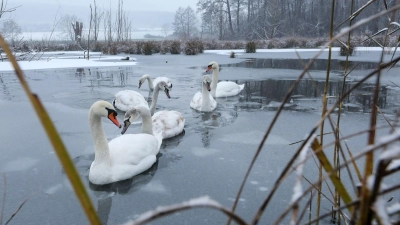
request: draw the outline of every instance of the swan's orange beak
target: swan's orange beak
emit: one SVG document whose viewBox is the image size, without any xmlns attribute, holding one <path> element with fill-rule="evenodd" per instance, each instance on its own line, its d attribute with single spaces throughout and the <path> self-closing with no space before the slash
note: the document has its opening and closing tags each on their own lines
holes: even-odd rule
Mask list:
<svg viewBox="0 0 400 225">
<path fill-rule="evenodd" d="M 208 65 L 207 70 L 206 68 L 206 72 L 207 72 L 212 69 L 212 65 Z"/>
<path fill-rule="evenodd" d="M 121 126 L 115 114 L 116 113 L 110 113 L 108 116 L 108 117 L 114 124 L 120 128 L 121 128 Z"/>
</svg>

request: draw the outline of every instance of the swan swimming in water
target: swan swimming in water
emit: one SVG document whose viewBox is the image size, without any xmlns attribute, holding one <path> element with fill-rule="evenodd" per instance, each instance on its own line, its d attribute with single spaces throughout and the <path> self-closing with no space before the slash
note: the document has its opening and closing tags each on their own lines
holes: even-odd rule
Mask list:
<svg viewBox="0 0 400 225">
<path fill-rule="evenodd" d="M 150 108 L 150 113 L 152 117 L 152 128 L 155 133 L 161 133 L 163 139 L 171 138 L 183 132 L 185 120 L 180 112 L 171 110 L 164 110 L 155 112 L 156 104 L 158 99 L 159 91 L 163 89 L 169 99 L 170 98 L 169 91 L 170 90 L 169 86 L 172 87 L 172 82 L 170 86 L 169 84 L 163 81 L 156 83 L 156 85 L 153 94 L 152 102 Z M 125 134 L 127 128 L 124 131 Z M 124 114 L 127 115 L 128 113 Z"/>
<path fill-rule="evenodd" d="M 148 108 L 148 103 L 141 94 L 135 91 L 129 90 L 122 90 L 124 91 L 120 91 L 114 96 L 116 97 L 114 101 L 113 100 L 113 104 L 118 110 L 126 112 L 127 111 L 131 108 L 138 105 L 147 106 Z M 173 84 L 169 85 L 163 81 L 158 81 L 160 82 L 156 83 L 155 90 L 153 94 L 153 99 L 152 103 L 150 107 L 150 111 L 153 115 L 155 110 L 157 100 L 159 93 L 160 90 L 164 91 L 168 98 L 170 98 L 169 93 L 169 91 Z"/>
<path fill-rule="evenodd" d="M 196 110 L 201 111 L 208 112 L 212 111 L 216 108 L 217 104 L 217 103 L 214 98 L 213 98 L 209 92 L 211 90 L 210 86 L 211 80 L 209 76 L 204 74 L 202 82 L 202 92 L 197 92 L 194 96 L 190 103 L 190 107 Z"/>
<path fill-rule="evenodd" d="M 240 91 L 244 88 L 244 84 L 239 85 L 234 82 L 230 81 L 224 81 L 218 82 L 219 66 L 216 62 L 213 61 L 209 63 L 209 64 L 206 71 L 207 72 L 212 69 L 213 71 L 212 81 L 211 86 L 211 95 L 214 97 L 227 97 L 234 96 L 240 93 Z"/>
<path fill-rule="evenodd" d="M 134 121 L 140 114 L 142 117 L 142 130 L 146 130 L 148 133 L 134 134 L 126 134 L 113 139 L 108 143 L 102 126 L 101 117 L 108 117 L 116 126 L 121 127 L 116 117 L 117 113 L 114 108 L 109 102 L 103 101 L 96 101 L 91 107 L 89 111 L 89 122 L 91 131 L 95 146 L 95 158 L 90 167 L 89 176 L 89 181 L 94 184 L 100 185 L 107 184 L 123 180 L 128 179 L 147 170 L 154 164 L 161 145 L 162 139 L 161 134 L 153 135 L 150 114 L 148 107 L 139 105 L 131 109 L 129 121 Z"/>
<path fill-rule="evenodd" d="M 148 81 L 148 85 L 150 90 L 153 91 L 156 86 L 159 83 L 157 82 L 163 81 L 167 84 L 169 88 L 172 88 L 172 83 L 170 79 L 166 77 L 161 77 L 161 76 L 154 79 L 154 82 L 152 79 L 149 74 L 145 74 L 140 78 L 138 87 L 139 89 L 146 80 Z"/>
</svg>

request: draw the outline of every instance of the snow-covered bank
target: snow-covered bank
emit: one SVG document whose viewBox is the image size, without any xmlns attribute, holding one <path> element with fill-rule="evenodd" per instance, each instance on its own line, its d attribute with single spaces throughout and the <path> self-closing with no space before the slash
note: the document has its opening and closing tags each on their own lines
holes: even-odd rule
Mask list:
<svg viewBox="0 0 400 225">
<path fill-rule="evenodd" d="M 199 64 L 199 60 L 191 60 L 195 57 L 202 57 L 205 61 L 200 64 L 205 64 L 215 58 L 220 58 L 217 56 L 223 56 L 228 55 L 233 51 L 237 54 L 237 59 L 252 58 L 299 58 L 295 53 L 300 53 L 303 59 L 312 58 L 320 49 L 257 49 L 257 53 L 245 53 L 244 49 L 236 49 L 234 50 L 205 50 L 204 54 L 200 54 L 196 56 L 176 55 L 162 55 L 156 54 L 152 56 L 148 56 L 134 55 L 134 58 L 125 54 L 115 55 L 104 55 L 99 52 L 90 52 L 90 60 L 83 59 L 84 55 L 84 51 L 58 52 L 52 52 L 38 53 L 36 58 L 40 56 L 39 60 L 35 59 L 28 61 L 18 61 L 19 65 L 24 70 L 54 69 L 65 68 L 78 68 L 101 67 L 130 66 L 135 65 L 143 59 L 150 57 L 158 56 L 172 61 L 175 59 L 185 57 L 185 62 L 180 62 L 188 65 L 186 66 L 195 66 Z M 360 61 L 375 61 L 379 60 L 380 53 L 382 49 L 378 47 L 357 47 L 355 50 L 356 54 L 349 60 Z M 10 62 L 6 61 L 4 62 L 0 62 L 0 72 L 13 71 L 13 68 Z M 334 58 L 344 58 L 343 56 L 339 56 L 338 53 L 340 49 L 336 47 L 332 49 L 335 53 Z M 323 50 L 325 55 L 320 56 L 323 58 L 326 57 L 328 50 L 327 48 Z M 129 60 L 123 60 L 128 56 L 129 56 Z M 228 57 L 224 61 L 229 60 L 233 60 Z M 196 63 L 196 65 L 191 65 L 188 63 Z M 140 59 L 136 62 L 136 57 Z M 3 52 L 3 57 L 6 57 Z"/>
<path fill-rule="evenodd" d="M 41 56 L 39 60 L 23 61 L 17 61 L 22 70 L 32 70 L 49 69 L 72 68 L 104 67 L 129 66 L 136 65 L 135 58 L 130 57 L 129 60 L 125 60 L 127 56 L 116 55 L 118 56 L 103 55 L 98 52 L 90 53 L 90 59 L 88 60 L 83 58 L 83 52 L 46 52 L 45 55 Z M 14 70 L 10 62 L 6 61 L 7 62 L 0 62 L 0 71 L 12 71 Z"/>
</svg>

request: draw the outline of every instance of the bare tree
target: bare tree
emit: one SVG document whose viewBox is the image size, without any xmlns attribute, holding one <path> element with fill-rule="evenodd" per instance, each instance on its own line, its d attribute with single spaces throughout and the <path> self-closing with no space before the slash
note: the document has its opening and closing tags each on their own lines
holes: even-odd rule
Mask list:
<svg viewBox="0 0 400 225">
<path fill-rule="evenodd" d="M 76 22 L 78 19 L 76 15 L 70 15 L 66 14 L 61 17 L 59 27 L 64 35 L 64 39 L 65 38 L 71 41 L 75 41 L 75 35 L 73 27 L 70 25 Z"/>
<path fill-rule="evenodd" d="M 175 36 L 176 35 L 182 38 L 187 39 L 193 36 L 194 36 L 197 31 L 197 20 L 196 15 L 193 9 L 189 6 L 188 7 L 184 9 L 180 6 L 177 11 L 176 11 L 174 23 L 173 22 Z"/>
<path fill-rule="evenodd" d="M 87 60 L 89 60 L 90 50 L 90 34 L 92 23 L 93 18 L 92 11 L 92 7 L 90 3 L 90 20 L 89 27 L 87 45 L 88 45 L 87 48 Z"/>
<path fill-rule="evenodd" d="M 13 8 L 7 8 L 8 0 L 1 0 L 0 7 L 0 18 L 2 18 L 5 13 L 13 12 L 14 11 L 19 7 L 21 6 L 11 7 Z"/>
<path fill-rule="evenodd" d="M 75 40 L 75 41 L 80 47 L 81 43 L 82 35 L 83 23 L 81 22 L 76 21 L 75 23 L 76 24 L 72 23 L 71 24 L 73 28 Z"/>
<path fill-rule="evenodd" d="M 95 42 L 97 42 L 99 33 L 100 23 L 102 17 L 104 13 L 105 12 L 101 12 L 101 14 L 98 10 L 98 6 L 96 2 L 96 0 L 94 0 L 94 4 L 93 6 L 94 10 L 93 21 L 94 28 L 93 26 L 93 37 Z"/>
<path fill-rule="evenodd" d="M 123 31 L 123 0 L 118 0 L 118 6 L 116 14 L 115 26 L 116 40 L 118 42 L 122 41 L 123 37 L 122 33 Z"/>
<path fill-rule="evenodd" d="M 166 23 L 162 25 L 162 31 L 165 35 L 165 37 L 167 37 L 170 31 L 170 24 Z"/>
<path fill-rule="evenodd" d="M 5 39 L 9 41 L 10 42 L 12 46 L 14 46 L 18 38 L 22 33 L 21 28 L 13 19 L 11 19 L 4 21 L 1 28 L 1 32 Z"/>
</svg>

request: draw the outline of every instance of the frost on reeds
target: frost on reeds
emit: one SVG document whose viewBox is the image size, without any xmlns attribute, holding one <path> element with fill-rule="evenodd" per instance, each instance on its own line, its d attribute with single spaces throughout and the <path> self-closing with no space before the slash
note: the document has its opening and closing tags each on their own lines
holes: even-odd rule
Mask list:
<svg viewBox="0 0 400 225">
<path fill-rule="evenodd" d="M 185 210 L 202 207 L 206 207 L 216 209 L 229 216 L 232 216 L 233 220 L 239 224 L 244 225 L 246 224 L 243 219 L 231 213 L 230 210 L 223 207 L 219 203 L 212 199 L 208 196 L 201 197 L 182 202 L 183 203 L 166 206 L 159 206 L 155 209 L 142 214 L 139 218 L 134 221 L 129 221 L 123 225 L 139 225 L 144 224 L 161 217 L 173 213 L 179 212 Z"/>
</svg>

